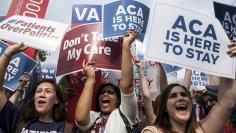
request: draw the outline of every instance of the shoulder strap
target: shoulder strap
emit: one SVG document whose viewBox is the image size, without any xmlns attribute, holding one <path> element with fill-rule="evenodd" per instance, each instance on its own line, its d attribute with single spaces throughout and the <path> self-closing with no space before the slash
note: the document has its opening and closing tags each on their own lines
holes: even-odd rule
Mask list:
<svg viewBox="0 0 236 133">
<path fill-rule="evenodd" d="M 125 124 L 127 132 L 130 133 L 132 133 L 132 127 L 129 122 L 125 115 L 121 112 L 120 108 L 118 109 L 120 114 L 120 115 L 122 118 Z"/>
</svg>

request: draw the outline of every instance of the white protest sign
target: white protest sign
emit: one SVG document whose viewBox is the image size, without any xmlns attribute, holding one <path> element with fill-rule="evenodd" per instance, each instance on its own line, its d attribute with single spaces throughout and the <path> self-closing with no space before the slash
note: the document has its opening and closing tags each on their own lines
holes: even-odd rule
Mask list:
<svg viewBox="0 0 236 133">
<path fill-rule="evenodd" d="M 22 42 L 26 44 L 26 45 L 34 48 L 47 50 L 50 51 L 55 52 L 58 47 L 59 46 L 64 35 L 70 24 L 66 24 L 47 20 L 29 17 L 21 16 L 16 15 L 6 19 L 0 23 L 0 37 L 1 39 L 13 42 Z"/>
<path fill-rule="evenodd" d="M 191 79 L 190 84 L 190 89 L 202 90 L 205 89 L 205 86 L 209 85 L 209 75 L 206 74 L 201 72 L 196 71 L 192 71 Z M 177 71 L 177 79 L 178 83 L 183 84 L 183 80 L 185 75 L 185 69 L 180 69 L 182 70 Z"/>
<path fill-rule="evenodd" d="M 191 11 L 185 9 L 163 4 L 156 2 L 155 5 L 153 18 L 150 32 L 150 36 L 145 38 L 145 41 L 148 46 L 145 55 L 145 59 L 150 60 L 154 60 L 170 64 L 175 65 L 202 72 L 215 75 L 232 78 L 235 78 L 235 71 L 236 67 L 235 59 L 230 57 L 226 53 L 227 45 L 229 41 L 221 25 L 217 19 L 213 18 Z"/>
</svg>

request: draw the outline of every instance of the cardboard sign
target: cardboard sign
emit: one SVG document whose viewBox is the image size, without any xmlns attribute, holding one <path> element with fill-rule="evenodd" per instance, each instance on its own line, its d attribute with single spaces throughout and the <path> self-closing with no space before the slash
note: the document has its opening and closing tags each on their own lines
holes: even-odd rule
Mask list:
<svg viewBox="0 0 236 133">
<path fill-rule="evenodd" d="M 40 49 L 48 50 L 54 52 L 55 52 L 57 48 L 60 44 L 65 32 L 68 28 L 69 26 L 70 25 L 57 22 L 29 17 L 19 16 L 13 16 L 11 17 L 6 19 L 0 23 L 0 34 L 1 34 L 0 38 L 6 40 L 14 42 L 22 42 L 29 46 Z"/>
<path fill-rule="evenodd" d="M 62 42 L 58 62 L 59 62 L 57 68 L 57 76 L 67 74 L 78 71 L 82 69 L 82 66 L 83 60 L 90 61 L 95 61 L 96 63 L 95 64 L 96 68 L 107 69 L 116 70 L 120 70 L 121 58 L 122 43 L 122 39 L 121 38 L 117 38 L 103 39 L 102 36 L 102 25 L 101 23 L 97 23 L 95 24 L 91 24 L 74 27 L 74 28 L 67 32 Z"/>
<path fill-rule="evenodd" d="M 19 77 L 25 72 L 30 73 L 36 65 L 38 63 L 36 62 L 24 54 L 22 53 L 18 53 L 12 57 L 10 62 L 8 66 L 7 65 L 7 70 L 4 79 L 4 87 L 12 91 L 16 91 L 15 90 L 19 84 Z M 1 41 L 0 42 L 0 55 L 2 55 L 5 50 L 8 46 L 7 44 Z"/>
<path fill-rule="evenodd" d="M 226 77 L 231 78 L 235 78 L 235 71 L 236 67 L 235 59 L 231 58 L 226 54 L 227 46 L 229 42 L 228 38 L 223 29 L 220 23 L 215 18 L 211 18 L 198 13 L 187 10 L 180 8 L 156 2 L 156 6 L 155 11 L 153 17 L 153 22 L 151 26 L 150 37 L 147 37 L 145 41 L 148 46 L 146 51 L 145 58 L 148 60 L 155 60 L 166 63 L 178 66 L 187 68 L 188 69 L 195 70 L 214 75 Z"/>
</svg>

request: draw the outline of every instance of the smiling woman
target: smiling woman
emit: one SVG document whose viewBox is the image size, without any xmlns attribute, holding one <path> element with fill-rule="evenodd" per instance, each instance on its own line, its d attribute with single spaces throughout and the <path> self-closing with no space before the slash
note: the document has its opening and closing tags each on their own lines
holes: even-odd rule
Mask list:
<svg viewBox="0 0 236 133">
<path fill-rule="evenodd" d="M 66 113 L 62 90 L 55 84 L 53 80 L 45 79 L 38 82 L 33 90 L 33 95 L 27 104 L 21 110 L 14 105 L 6 98 L 5 91 L 3 88 L 4 76 L 7 66 L 10 61 L 10 57 L 17 53 L 27 48 L 22 44 L 16 44 L 8 47 L 5 52 L 9 57 L 7 57 L 3 53 L 0 59 L 0 64 L 2 64 L 0 68 L 0 87 L 1 85 L 0 92 L 0 127 L 4 132 L 8 133 L 31 132 L 56 132 L 56 133 L 60 132 L 64 132 L 64 127 L 65 123 Z"/>
<path fill-rule="evenodd" d="M 190 95 L 188 91 L 184 86 L 177 84 L 171 84 L 167 86 L 158 98 L 156 104 L 157 110 L 156 119 L 153 125 L 145 128 L 141 133 L 164 133 L 168 132 L 175 133 L 222 133 L 224 128 L 225 123 L 226 123 L 231 112 L 235 104 L 236 98 L 236 79 L 229 79 L 221 77 L 219 88 L 219 96 L 214 106 L 205 118 L 201 121 L 198 124 L 195 119 L 195 113 L 192 113 L 193 105 Z M 231 56 L 235 56 L 236 46 L 234 42 L 231 42 L 228 46 L 229 48 L 227 52 Z"/>
<path fill-rule="evenodd" d="M 184 86 L 177 84 L 169 84 L 164 90 L 161 94 L 157 103 L 157 112 L 156 116 L 157 118 L 155 121 L 155 125 L 159 125 L 157 126 L 160 127 L 161 131 L 166 132 L 166 131 L 171 132 L 182 132 L 193 133 L 195 132 L 196 122 L 195 117 L 193 112 L 192 114 L 192 101 L 188 91 Z M 180 131 L 176 131 L 175 126 L 179 124 L 187 128 L 181 128 L 184 130 Z"/>
</svg>

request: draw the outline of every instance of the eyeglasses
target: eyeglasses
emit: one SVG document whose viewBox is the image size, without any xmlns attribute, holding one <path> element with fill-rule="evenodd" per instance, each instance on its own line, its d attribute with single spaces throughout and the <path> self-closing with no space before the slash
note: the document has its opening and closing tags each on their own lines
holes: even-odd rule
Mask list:
<svg viewBox="0 0 236 133">
<path fill-rule="evenodd" d="M 107 90 L 105 89 L 101 91 L 101 94 L 103 94 L 107 93 L 111 95 L 114 95 L 116 93 L 112 90 L 107 89 L 109 90 Z"/>
</svg>

